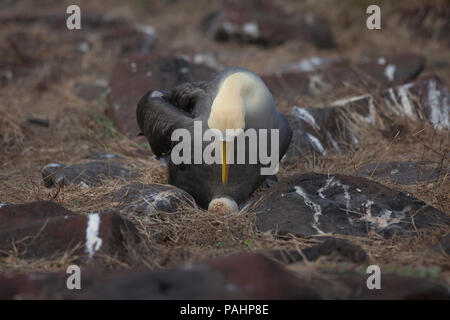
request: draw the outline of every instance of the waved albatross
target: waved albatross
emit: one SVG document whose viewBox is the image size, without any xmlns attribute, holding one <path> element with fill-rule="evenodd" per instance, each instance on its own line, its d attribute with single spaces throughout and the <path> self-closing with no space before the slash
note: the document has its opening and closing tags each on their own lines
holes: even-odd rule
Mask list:
<svg viewBox="0 0 450 320">
<path fill-rule="evenodd" d="M 269 166 L 265 160 L 262 164 L 258 155 L 256 163 L 250 161 L 250 152 L 255 153 L 255 144 L 258 151 L 260 144 L 246 142 L 245 147 L 245 164 L 236 163 L 238 148 L 236 144 L 237 136 L 251 129 L 256 129 L 258 142 L 266 140 L 268 147 L 267 156 L 271 153 L 271 129 L 278 129 L 279 138 L 277 142 L 279 146 L 277 162 L 283 157 L 291 141 L 292 133 L 286 118 L 276 108 L 272 95 L 260 77 L 248 69 L 232 67 L 218 72 L 208 81 L 181 84 L 169 92 L 149 91 L 139 100 L 136 112 L 139 127 L 148 140 L 154 154 L 159 157 L 164 155 L 167 159 L 170 183 L 190 193 L 201 207 L 213 210 L 217 209 L 233 212 L 238 210 L 238 205 L 247 199 L 253 192 L 268 176 L 261 174 L 261 168 Z M 223 133 L 219 143 L 222 162 L 210 164 L 203 162 L 196 164 L 192 161 L 188 163 L 175 164 L 170 155 L 178 141 L 172 141 L 171 136 L 176 129 L 185 128 L 191 135 L 191 158 L 194 159 L 195 144 L 200 145 L 202 152 L 213 140 L 205 141 L 197 136 L 194 142 L 194 121 L 201 127 L 203 133 L 210 128 Z M 227 163 L 230 153 L 234 153 L 235 162 Z M 268 129 L 266 136 L 261 136 L 259 129 Z M 236 129 L 231 133 L 226 129 Z"/>
</svg>

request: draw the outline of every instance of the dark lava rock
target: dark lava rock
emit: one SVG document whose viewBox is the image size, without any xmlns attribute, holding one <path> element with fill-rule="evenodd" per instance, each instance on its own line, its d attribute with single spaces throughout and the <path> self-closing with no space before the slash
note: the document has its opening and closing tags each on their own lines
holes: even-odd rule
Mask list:
<svg viewBox="0 0 450 320">
<path fill-rule="evenodd" d="M 448 255 L 450 255 L 450 233 L 441 238 L 437 246 L 439 248 L 436 248 L 442 250 Z"/>
<path fill-rule="evenodd" d="M 347 111 L 342 108 L 333 107 L 319 108 L 308 107 L 304 109 L 294 106 L 291 111 L 287 116 L 288 121 L 293 132 L 291 143 L 282 161 L 282 164 L 289 164 L 296 163 L 302 157 L 314 152 L 323 156 L 327 156 L 330 150 L 341 154 L 346 144 L 354 144 L 358 143 L 357 133 L 352 130 L 353 126 L 346 126 L 346 120 L 342 115 Z"/>
<path fill-rule="evenodd" d="M 84 188 L 85 188 L 102 184 L 107 179 L 112 179 L 117 178 L 132 179 L 138 177 L 138 173 L 133 169 L 129 169 L 125 168 L 123 163 L 109 161 L 107 160 L 101 160 L 97 161 L 92 161 L 68 166 L 56 163 L 47 164 L 42 170 L 42 176 L 47 187 L 52 187 L 71 184 L 79 184 Z"/>
<path fill-rule="evenodd" d="M 32 117 L 28 117 L 30 118 L 27 118 L 27 122 L 31 124 L 36 125 L 43 127 L 47 127 L 47 129 L 50 125 L 50 121 L 48 119 L 44 119 Z"/>
<path fill-rule="evenodd" d="M 369 59 L 356 63 L 355 66 L 359 71 L 376 80 L 381 84 L 392 85 L 402 84 L 414 80 L 421 73 L 424 68 L 426 61 L 425 57 L 416 54 L 408 53 L 402 54 L 394 54 L 378 57 L 375 59 Z"/>
<path fill-rule="evenodd" d="M 99 298 L 110 299 L 234 299 L 315 299 L 319 298 L 313 289 L 304 283 L 292 272 L 287 270 L 282 266 L 259 254 L 243 253 L 238 253 L 227 256 L 216 258 L 208 262 L 197 265 L 158 271 L 150 271 L 119 277 L 115 277 L 105 281 L 106 279 L 90 289 L 86 290 L 77 298 L 86 299 L 95 299 Z M 122 290 L 126 287 L 131 290 Z"/>
<path fill-rule="evenodd" d="M 308 236 L 326 234 L 342 234 L 358 236 L 366 236 L 369 231 L 374 231 L 388 238 L 394 234 L 404 234 L 418 229 L 435 227 L 441 225 L 450 225 L 450 219 L 442 212 L 413 197 L 386 187 L 376 182 L 363 178 L 336 174 L 330 175 L 310 173 L 291 177 L 268 190 L 266 195 L 256 208 L 258 230 L 283 235 L 290 233 L 301 236 Z"/>
<path fill-rule="evenodd" d="M 28 203 L 0 207 L 0 247 L 6 250 L 17 249 L 21 257 L 28 258 L 51 258 L 64 253 L 70 250 L 74 250 L 74 254 L 81 254 L 85 253 L 91 258 L 96 254 L 124 254 L 123 239 L 123 232 L 137 233 L 132 225 L 115 213 L 93 213 L 89 215 L 81 215 L 73 213 L 57 204 L 50 201 L 39 201 Z"/>
<path fill-rule="evenodd" d="M 402 84 L 415 79 L 423 69 L 425 64 L 425 58 L 419 55 L 408 53 L 403 54 L 396 54 L 383 56 L 356 63 L 349 63 L 343 62 L 332 64 L 328 67 L 306 72 L 299 71 L 294 69 L 262 75 L 262 78 L 275 97 L 292 103 L 296 97 L 304 95 L 315 95 L 347 86 L 366 89 L 374 87 L 386 87 L 390 85 Z"/>
<path fill-rule="evenodd" d="M 371 163 L 358 170 L 355 175 L 368 177 L 372 177 L 376 179 L 387 180 L 391 181 L 392 183 L 408 185 L 409 184 L 414 184 L 418 182 L 433 181 L 439 177 L 442 171 L 442 168 L 429 168 L 429 162 L 387 162 L 385 163 Z"/>
<path fill-rule="evenodd" d="M 106 82 L 102 81 L 98 81 L 94 83 L 93 84 L 89 83 L 80 82 L 75 84 L 75 94 L 79 97 L 85 100 L 90 101 L 95 100 L 99 98 L 104 94 L 107 92 L 108 87 Z"/>
<path fill-rule="evenodd" d="M 447 89 L 436 76 L 425 76 L 414 82 L 388 89 L 379 93 L 380 100 L 369 94 L 336 101 L 329 107 L 315 107 L 301 108 L 294 106 L 287 117 L 290 125 L 293 130 L 293 137 L 289 148 L 282 163 L 295 163 L 299 158 L 313 152 L 326 156 L 330 150 L 341 154 L 346 146 L 359 143 L 360 127 L 365 124 L 380 129 L 382 124 L 390 125 L 393 118 L 420 121 L 425 117 L 436 129 L 448 129 L 450 125 L 450 95 Z M 355 118 L 360 121 L 349 120 Z"/>
<path fill-rule="evenodd" d="M 208 299 L 309 299 L 449 299 L 449 293 L 445 287 L 425 279 L 381 274 L 381 290 L 368 290 L 366 284 L 368 275 L 353 273 L 320 273 L 316 272 L 298 273 L 288 270 L 281 265 L 259 254 L 249 253 L 238 253 L 220 257 L 204 263 L 169 269 L 150 271 L 138 270 L 102 273 L 95 271 L 82 272 L 81 290 L 68 290 L 66 286 L 67 274 L 48 274 L 40 273 L 24 274 L 7 272 L 0 275 L 0 299 L 171 299 L 193 300 Z M 179 314 L 179 310 L 173 310 L 174 317 Z M 166 313 L 170 318 L 170 309 Z"/>
<path fill-rule="evenodd" d="M 0 202 L 0 208 L 4 208 L 3 207 L 14 205 L 13 204 L 5 202 Z"/>
<path fill-rule="evenodd" d="M 155 54 L 148 54 L 125 58 L 118 61 L 114 68 L 110 83 L 111 91 L 108 98 L 109 106 L 107 113 L 114 120 L 120 131 L 134 137 L 140 132 L 135 116 L 137 103 L 144 94 L 151 90 L 165 90 L 170 91 L 176 86 L 182 83 L 192 81 L 201 81 L 209 79 L 215 72 L 213 69 L 202 65 L 191 64 L 185 60 L 180 58 L 165 57 Z"/>
<path fill-rule="evenodd" d="M 353 244 L 345 240 L 333 238 L 327 239 L 322 243 L 302 250 L 302 254 L 295 250 L 276 250 L 269 252 L 269 255 L 276 260 L 288 264 L 303 261 L 303 256 L 309 261 L 314 261 L 323 256 L 329 256 L 331 255 L 336 256 L 337 261 L 348 261 L 354 263 L 362 263 L 367 261 L 367 253 L 358 245 Z"/>
<path fill-rule="evenodd" d="M 315 95 L 341 88 L 347 83 L 359 87 L 364 86 L 367 82 L 367 76 L 363 80 L 357 70 L 346 65 L 337 65 L 326 68 L 308 72 L 301 72 L 292 70 L 265 74 L 260 76 L 269 89 L 276 100 L 286 101 L 292 103 L 300 96 L 311 95 Z"/>
<path fill-rule="evenodd" d="M 204 19 L 203 24 L 206 33 L 209 37 L 219 41 L 226 41 L 231 39 L 235 39 L 242 42 L 257 43 L 267 46 L 271 46 L 280 44 L 289 40 L 300 40 L 307 41 L 320 48 L 330 48 L 335 46 L 331 30 L 326 23 L 311 15 L 307 15 L 297 12 L 288 13 L 280 7 L 272 2 L 264 0 L 254 0 L 246 1 L 228 0 L 224 2 L 222 7 L 211 13 Z"/>
<path fill-rule="evenodd" d="M 233 286 L 237 287 L 246 298 L 257 299 L 320 299 L 314 289 L 296 276 L 293 272 L 289 271 L 282 266 L 259 254 L 251 253 L 237 253 L 226 256 L 218 257 L 211 260 L 208 264 L 212 269 L 218 271 L 224 277 L 228 284 L 226 288 L 233 291 Z"/>
<path fill-rule="evenodd" d="M 158 212 L 174 213 L 182 210 L 184 205 L 196 206 L 195 201 L 191 195 L 183 190 L 171 185 L 150 184 L 146 185 L 142 184 L 133 184 L 121 188 L 112 195 L 112 201 L 119 203 L 119 211 L 124 214 L 153 215 Z"/>
</svg>

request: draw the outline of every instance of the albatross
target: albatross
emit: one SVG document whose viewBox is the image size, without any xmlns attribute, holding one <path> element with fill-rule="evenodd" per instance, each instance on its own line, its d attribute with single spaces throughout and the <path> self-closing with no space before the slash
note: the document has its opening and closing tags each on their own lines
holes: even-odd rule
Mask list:
<svg viewBox="0 0 450 320">
<path fill-rule="evenodd" d="M 277 109 L 271 93 L 260 77 L 249 69 L 234 67 L 229 67 L 217 73 L 208 81 L 183 83 L 174 88 L 171 92 L 150 90 L 139 100 L 136 111 L 137 121 L 142 134 L 146 136 L 153 152 L 158 157 L 165 157 L 168 165 L 168 182 L 190 193 L 200 207 L 213 211 L 218 209 L 233 212 L 237 211 L 239 205 L 246 200 L 268 176 L 261 174 L 261 168 L 267 166 L 258 158 L 255 164 L 249 160 L 253 145 L 245 144 L 245 163 L 227 162 L 232 152 L 236 160 L 239 147 L 235 145 L 238 136 L 249 129 L 254 129 L 258 136 L 257 140 L 266 140 L 270 151 L 272 129 L 278 129 L 278 161 L 283 157 L 291 141 L 292 131 L 287 120 Z M 172 135 L 176 129 L 185 129 L 191 133 L 192 145 L 199 144 L 203 150 L 211 143 L 207 141 L 194 141 L 194 133 L 195 123 L 200 124 L 202 131 L 212 129 L 222 133 L 220 142 L 221 163 L 208 164 L 204 163 L 174 163 L 171 155 L 177 142 L 172 140 Z M 265 128 L 268 133 L 263 136 L 258 133 Z"/>
</svg>

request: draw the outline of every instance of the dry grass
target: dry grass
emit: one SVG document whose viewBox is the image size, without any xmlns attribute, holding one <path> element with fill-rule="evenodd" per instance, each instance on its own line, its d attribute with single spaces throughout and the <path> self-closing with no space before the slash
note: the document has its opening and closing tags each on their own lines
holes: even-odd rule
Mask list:
<svg viewBox="0 0 450 320">
<path fill-rule="evenodd" d="M 149 149 L 138 141 L 122 136 L 104 115 L 105 99 L 87 103 L 74 95 L 73 85 L 80 81 L 91 81 L 109 74 L 115 62 L 114 54 L 96 44 L 91 51 L 68 64 L 53 66 L 53 73 L 63 71 L 63 76 L 56 81 L 51 77 L 52 71 L 43 66 L 37 74 L 0 89 L 0 202 L 20 203 L 29 201 L 53 199 L 68 209 L 81 214 L 117 208 L 117 204 L 107 200 L 112 193 L 128 183 L 167 183 L 166 171 L 149 156 Z M 117 1 L 110 1 L 108 9 L 140 22 L 154 25 L 160 36 L 159 48 L 182 49 L 195 43 L 198 52 L 224 52 L 219 62 L 226 66 L 237 65 L 247 67 L 259 73 L 275 69 L 278 65 L 314 55 L 343 57 L 354 59 L 361 56 L 402 51 L 406 48 L 437 60 L 449 61 L 446 49 L 437 42 L 418 38 L 397 23 L 396 17 L 399 6 L 386 4 L 389 8 L 383 16 L 383 32 L 369 33 L 365 28 L 364 1 L 353 1 L 337 8 L 332 0 L 320 2 L 314 1 L 283 1 L 284 7 L 310 10 L 322 16 L 332 24 L 340 50 L 320 51 L 304 43 L 294 41 L 269 50 L 254 46 L 242 46 L 235 43 L 217 44 L 206 39 L 198 29 L 198 22 L 217 2 L 200 1 L 201 5 L 194 6 L 187 2 L 149 2 L 144 11 L 140 1 L 136 1 L 134 7 L 128 7 Z M 113 269 L 140 266 L 159 268 L 173 266 L 183 262 L 196 262 L 218 255 L 240 250 L 262 252 L 275 249 L 301 249 L 319 243 L 317 238 L 304 239 L 291 235 L 279 238 L 255 230 L 255 212 L 252 207 L 240 214 L 224 217 L 186 206 L 185 210 L 172 214 L 160 213 L 150 218 L 135 216 L 127 217 L 136 225 L 142 240 L 137 244 L 128 243 L 128 257 L 103 257 L 105 267 Z M 449 132 L 437 132 L 428 123 L 397 120 L 383 123 L 388 135 L 369 128 L 361 129 L 360 145 L 349 147 L 344 155 L 331 154 L 326 158 L 315 155 L 299 159 L 298 163 L 280 171 L 279 177 L 301 172 L 314 172 L 351 174 L 368 163 L 392 161 L 428 161 L 444 170 L 436 181 L 406 186 L 383 182 L 390 187 L 407 192 L 450 214 L 449 151 Z M 383 239 L 375 233 L 366 238 L 339 236 L 362 246 L 369 255 L 370 262 L 391 268 L 422 268 L 440 267 L 441 271 L 439 278 L 449 284 L 450 265 L 448 255 L 430 248 L 450 229 L 446 228 L 433 234 L 418 234 L 408 238 Z M 115 153 L 139 168 L 141 176 L 134 181 L 112 180 L 98 187 L 83 189 L 78 186 L 67 186 L 60 190 L 46 188 L 42 181 L 40 170 L 46 163 L 55 162 L 71 164 L 86 160 L 87 156 L 99 152 Z M 26 271 L 44 270 L 48 271 L 61 270 L 80 258 L 69 253 L 49 259 L 32 261 L 20 259 L 20 254 L 13 250 L 0 260 L 0 270 L 11 269 Z M 69 44 L 56 45 L 59 38 L 47 30 L 36 29 L 46 36 L 47 51 L 38 53 L 47 59 L 58 55 L 71 55 Z M 322 106 L 343 95 L 341 91 L 315 97 L 298 97 L 296 104 L 300 106 Z M 312 263 L 304 262 L 292 268 L 335 269 L 343 268 L 324 258 Z M 25 121 L 30 115 L 50 120 L 50 128 L 34 126 Z M 446 84 L 450 83 L 450 66 L 437 71 Z M 81 7 L 105 10 L 104 4 L 86 3 Z M 17 25 L 1 29 L 0 37 L 15 29 Z M 360 89 L 350 88 L 346 91 L 356 95 L 366 92 Z M 46 83 L 48 89 L 40 90 L 42 81 Z M 288 110 L 289 105 L 281 104 L 279 109 Z M 345 268 L 359 268 L 362 266 L 345 266 Z M 30 1 L 24 1 L 22 5 L 30 5 Z M 164 39 L 171 39 L 170 43 L 164 43 Z"/>
</svg>

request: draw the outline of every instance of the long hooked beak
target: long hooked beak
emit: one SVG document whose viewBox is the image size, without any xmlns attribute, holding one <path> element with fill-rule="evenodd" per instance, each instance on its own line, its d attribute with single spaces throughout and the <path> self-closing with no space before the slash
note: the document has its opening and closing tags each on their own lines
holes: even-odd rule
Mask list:
<svg viewBox="0 0 450 320">
<path fill-rule="evenodd" d="M 227 159 L 226 148 L 226 141 L 222 141 L 222 179 L 223 185 L 226 185 L 227 181 L 228 171 L 228 164 L 226 163 Z"/>
</svg>

